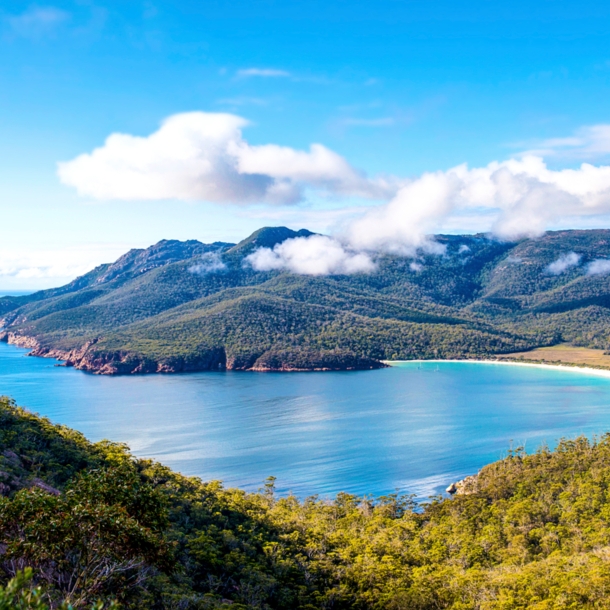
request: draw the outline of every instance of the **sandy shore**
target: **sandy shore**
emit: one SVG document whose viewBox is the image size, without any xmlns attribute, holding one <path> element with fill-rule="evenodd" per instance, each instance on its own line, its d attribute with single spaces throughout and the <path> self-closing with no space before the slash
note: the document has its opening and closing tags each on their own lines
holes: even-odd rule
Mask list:
<svg viewBox="0 0 610 610">
<path fill-rule="evenodd" d="M 508 360 L 487 360 L 459 359 L 446 360 L 440 359 L 432 360 L 417 360 L 395 361 L 382 361 L 390 366 L 406 363 L 447 363 L 445 362 L 499 365 L 518 366 L 535 367 L 549 369 L 553 369 L 578 373 L 582 373 L 590 375 L 595 375 L 610 378 L 610 370 L 598 369 L 584 366 L 556 364 L 548 364 L 529 362 L 519 362 Z"/>
</svg>

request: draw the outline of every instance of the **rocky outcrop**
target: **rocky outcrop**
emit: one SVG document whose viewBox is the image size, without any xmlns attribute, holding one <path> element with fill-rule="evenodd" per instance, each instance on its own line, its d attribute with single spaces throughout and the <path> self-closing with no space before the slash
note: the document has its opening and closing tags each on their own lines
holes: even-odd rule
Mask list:
<svg viewBox="0 0 610 610">
<path fill-rule="evenodd" d="M 469 495 L 478 492 L 478 475 L 470 475 L 459 481 L 452 483 L 446 488 L 446 492 L 451 495 Z"/>
<path fill-rule="evenodd" d="M 148 357 L 127 350 L 109 351 L 99 348 L 100 337 L 91 340 L 79 347 L 69 350 L 57 348 L 42 344 L 37 338 L 9 331 L 0 332 L 0 340 L 32 350 L 29 355 L 56 359 L 62 361 L 63 365 L 96 374 L 115 375 L 196 372 L 226 370 L 266 372 L 335 371 L 370 370 L 384 368 L 388 365 L 371 358 L 359 356 L 351 352 L 338 350 L 324 351 L 305 349 L 268 350 L 261 354 L 248 352 L 227 354 L 223 347 L 202 349 L 194 355 L 184 356 Z"/>
<path fill-rule="evenodd" d="M 34 478 L 30 483 L 32 487 L 39 489 L 51 495 L 59 496 L 61 493 L 59 490 L 53 487 L 42 480 L 38 478 Z"/>
<path fill-rule="evenodd" d="M 110 352 L 94 350 L 91 344 L 80 349 L 71 352 L 64 365 L 93 373 L 112 375 L 162 373 L 175 373 L 220 370 L 226 370 L 226 358 L 223 348 L 206 350 L 193 357 L 185 357 L 175 356 L 156 359 L 146 357 L 133 352 L 123 351 Z"/>
</svg>

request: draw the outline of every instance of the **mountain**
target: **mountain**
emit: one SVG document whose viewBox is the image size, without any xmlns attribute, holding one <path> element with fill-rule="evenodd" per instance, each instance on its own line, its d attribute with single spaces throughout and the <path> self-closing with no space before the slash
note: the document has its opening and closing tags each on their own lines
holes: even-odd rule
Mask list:
<svg viewBox="0 0 610 610">
<path fill-rule="evenodd" d="M 364 369 L 382 366 L 381 360 L 425 358 L 475 358 L 520 351 L 563 342 L 607 349 L 610 343 L 610 278 L 603 263 L 610 255 L 610 230 L 548 232 L 540 238 L 505 243 L 483 235 L 435 236 L 446 249 L 443 255 L 422 254 L 417 260 L 385 254 L 377 259 L 377 270 L 371 274 L 306 276 L 280 271 L 255 272 L 244 259 L 259 247 L 272 247 L 290 238 L 312 236 L 312 232 L 276 227 L 261 229 L 238 244 L 165 240 L 146 249 L 132 250 L 112 264 L 103 265 L 63 287 L 20 297 L 0 298 L 0 339 L 31 348 L 34 355 L 54 357 L 80 369 L 106 374 L 219 370 L 269 370 Z"/>
</svg>

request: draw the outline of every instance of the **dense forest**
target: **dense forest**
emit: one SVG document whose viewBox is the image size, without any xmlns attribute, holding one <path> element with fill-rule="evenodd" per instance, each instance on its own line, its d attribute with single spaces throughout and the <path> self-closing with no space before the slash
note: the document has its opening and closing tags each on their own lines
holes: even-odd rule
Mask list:
<svg viewBox="0 0 610 610">
<path fill-rule="evenodd" d="M 238 244 L 163 241 L 145 250 L 132 250 L 114 263 L 101 266 L 65 286 L 24 296 L 0 298 L 0 339 L 31 348 L 34 355 L 57 357 L 78 368 L 101 373 L 138 373 L 220 369 L 247 370 L 354 369 L 379 367 L 382 360 L 425 358 L 473 358 L 521 351 L 562 342 L 606 349 L 610 348 L 610 230 L 550 232 L 539 238 L 504 243 L 484 235 L 434 237 L 444 250 L 442 254 L 421 254 L 415 258 L 378 254 L 374 272 L 349 275 L 306 276 L 283 271 L 254 271 L 246 258 L 259 247 L 273 247 L 288 239 L 310 236 L 310 232 L 277 227 L 260 230 Z"/>
<path fill-rule="evenodd" d="M 335 499 L 277 497 L 272 477 L 262 484 L 258 494 L 224 488 L 222 484 L 184 477 L 155 462 L 133 458 L 126 447 L 106 441 L 92 444 L 80 434 L 16 407 L 8 398 L 0 400 L 0 609 L 97 608 L 266 610 L 329 609 L 430 610 L 610 608 L 610 435 L 591 442 L 583 438 L 563 441 L 552 451 L 544 446 L 530 456 L 517 449 L 508 451 L 505 459 L 487 466 L 456 497 L 418 500 L 410 496 L 360 497 L 339 493 Z"/>
</svg>

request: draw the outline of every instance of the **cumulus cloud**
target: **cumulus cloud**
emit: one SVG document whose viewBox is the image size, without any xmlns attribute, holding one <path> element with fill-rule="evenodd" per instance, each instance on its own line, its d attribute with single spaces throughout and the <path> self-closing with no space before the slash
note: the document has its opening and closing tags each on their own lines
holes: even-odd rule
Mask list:
<svg viewBox="0 0 610 610">
<path fill-rule="evenodd" d="M 237 75 L 243 77 L 269 77 L 273 78 L 284 77 L 289 77 L 290 73 L 284 70 L 277 69 L 263 68 L 249 68 L 247 69 L 242 69 L 238 70 Z"/>
<path fill-rule="evenodd" d="M 587 275 L 607 275 L 610 271 L 610 259 L 597 259 L 587 264 Z"/>
<path fill-rule="evenodd" d="M 313 144 L 305 151 L 275 144 L 252 145 L 241 135 L 248 122 L 235 114 L 194 112 L 170 116 L 153 134 L 142 136 L 115 133 L 109 136 L 103 146 L 58 165 L 61 182 L 77 189 L 81 195 L 98 199 L 147 200 L 171 199 L 249 204 L 296 204 L 311 191 L 336 197 L 370 198 L 380 203 L 344 214 L 345 221 L 332 244 L 344 252 L 342 268 L 359 253 L 371 262 L 376 253 L 391 253 L 416 258 L 420 253 L 443 254 L 446 248 L 428 236 L 438 231 L 468 221 L 479 231 L 488 231 L 503 239 L 539 236 L 550 226 L 565 225 L 610 215 L 610 166 L 582 163 L 578 168 L 551 170 L 540 156 L 529 155 L 472 168 L 464 164 L 443 171 L 427 172 L 413 179 L 396 177 L 370 178 L 356 169 L 342 156 L 321 144 Z M 568 141 L 555 140 L 553 146 L 581 146 L 589 150 L 610 151 L 610 126 L 589 127 Z M 299 267 L 295 257 L 287 252 L 266 254 L 267 262 L 290 270 Z M 297 250 L 306 254 L 307 250 L 302 244 Z"/>
<path fill-rule="evenodd" d="M 455 177 L 449 173 L 438 172 L 425 174 L 399 190 L 396 196 L 388 203 L 370 210 L 360 218 L 351 223 L 347 231 L 350 244 L 361 250 L 390 252 L 407 255 L 414 255 L 419 248 L 430 252 L 443 253 L 444 247 L 430 239 L 427 234 L 432 230 L 437 222 L 451 211 L 454 195 L 457 188 Z"/>
<path fill-rule="evenodd" d="M 438 230 L 450 217 L 471 212 L 487 219 L 489 231 L 502 238 L 509 239 L 539 236 L 552 224 L 571 219 L 610 213 L 610 166 L 595 166 L 584 163 L 578 169 L 550 170 L 542 159 L 536 156 L 491 163 L 482 168 L 470 168 L 464 164 L 445 171 L 427 173 L 403 186 L 389 202 L 373 208 L 348 227 L 349 244 L 363 250 L 394 252 L 409 255 L 421 248 L 433 252 L 439 248 L 426 235 Z"/>
<path fill-rule="evenodd" d="M 542 159 L 533 156 L 500 162 L 494 162 L 485 167 L 471 169 L 464 164 L 443 172 L 426 173 L 399 188 L 395 196 L 386 203 L 370 208 L 359 217 L 347 223 L 343 230 L 342 240 L 353 252 L 368 253 L 391 253 L 415 258 L 420 253 L 443 254 L 446 248 L 429 236 L 450 216 L 470 210 L 489 217 L 490 229 L 497 236 L 507 239 L 538 236 L 544 232 L 549 224 L 564 219 L 610 213 L 610 167 L 582 164 L 578 169 L 550 170 Z M 557 263 L 553 268 L 557 270 L 573 261 L 574 257 L 568 255 L 567 259 Z M 290 265 L 281 268 L 297 269 L 294 255 Z"/>
<path fill-rule="evenodd" d="M 206 275 L 214 273 L 218 273 L 226 271 L 227 267 L 223 261 L 219 252 L 206 252 L 200 258 L 200 262 L 192 266 L 187 270 L 190 272 L 199 275 Z"/>
<path fill-rule="evenodd" d="M 551 263 L 546 268 L 546 272 L 552 275 L 559 275 L 571 268 L 578 265 L 582 256 L 574 252 L 570 252 L 560 256 L 560 257 Z"/>
<path fill-rule="evenodd" d="M 307 237 L 289 239 L 271 248 L 260 248 L 247 257 L 247 261 L 256 271 L 287 270 L 298 274 L 311 275 L 368 273 L 375 270 L 375 264 L 368 254 L 356 252 L 345 246 L 337 240 L 327 236 L 315 235 Z"/>
<path fill-rule="evenodd" d="M 312 144 L 308 152 L 275 145 L 252 146 L 242 138 L 241 130 L 249 123 L 239 116 L 223 113 L 192 112 L 171 116 L 163 122 L 159 130 L 145 137 L 116 133 L 109 136 L 103 146 L 70 161 L 57 164 L 61 182 L 78 190 L 79 194 L 97 199 L 146 200 L 174 199 L 223 203 L 271 203 L 290 204 L 300 201 L 306 188 L 344 195 L 380 198 L 391 193 L 393 187 L 385 181 L 368 179 L 349 165 L 343 157 L 319 144 Z"/>
</svg>

